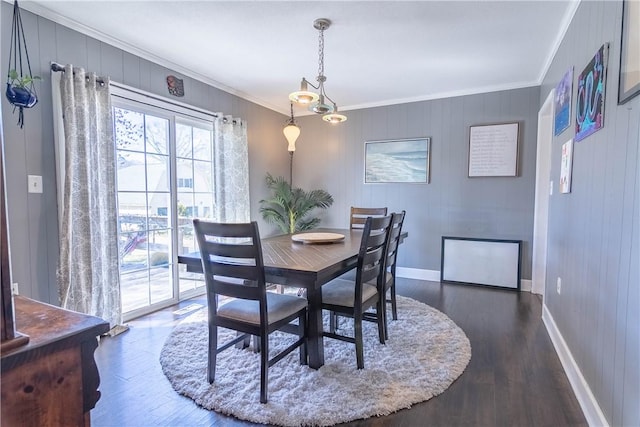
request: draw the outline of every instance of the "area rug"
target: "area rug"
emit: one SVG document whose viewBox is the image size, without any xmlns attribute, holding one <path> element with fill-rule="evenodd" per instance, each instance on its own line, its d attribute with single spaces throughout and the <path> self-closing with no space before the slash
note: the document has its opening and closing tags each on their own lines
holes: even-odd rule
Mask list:
<svg viewBox="0 0 640 427">
<path fill-rule="evenodd" d="M 268 404 L 259 404 L 259 355 L 250 349 L 228 349 L 218 355 L 215 382 L 210 385 L 207 380 L 207 337 L 206 308 L 193 314 L 180 323 L 169 336 L 160 354 L 160 362 L 165 374 L 176 391 L 191 398 L 202 407 L 252 422 L 288 426 L 316 425 L 326 426 L 358 419 L 386 415 L 431 398 L 445 391 L 463 372 L 471 358 L 471 346 L 465 334 L 454 322 L 441 312 L 415 300 L 398 296 L 398 320 L 389 322 L 389 339 L 385 345 L 379 344 L 376 323 L 364 322 L 365 370 L 356 370 L 355 345 L 328 338 L 324 339 L 325 365 L 317 370 L 299 364 L 299 354 L 296 350 L 269 369 Z M 284 348 L 294 336 L 277 332 L 270 336 L 270 352 Z M 341 333 L 352 330 L 351 319 L 340 318 Z M 220 329 L 219 342 L 235 336 L 235 332 Z M 325 315 L 325 329 L 329 317 Z"/>
</svg>

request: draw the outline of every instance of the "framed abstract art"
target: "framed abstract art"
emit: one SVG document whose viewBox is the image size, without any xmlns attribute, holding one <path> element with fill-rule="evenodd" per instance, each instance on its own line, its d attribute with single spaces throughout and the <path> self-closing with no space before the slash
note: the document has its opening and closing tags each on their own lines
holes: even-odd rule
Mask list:
<svg viewBox="0 0 640 427">
<path fill-rule="evenodd" d="M 601 129 L 604 125 L 604 114 L 606 81 L 609 44 L 605 43 L 598 50 L 595 55 L 580 74 L 578 80 L 576 106 L 575 141 L 579 141 Z"/>
</svg>

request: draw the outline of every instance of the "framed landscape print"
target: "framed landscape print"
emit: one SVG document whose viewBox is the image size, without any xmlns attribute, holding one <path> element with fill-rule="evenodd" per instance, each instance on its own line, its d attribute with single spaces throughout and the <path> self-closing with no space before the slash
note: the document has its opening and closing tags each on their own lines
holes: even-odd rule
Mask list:
<svg viewBox="0 0 640 427">
<path fill-rule="evenodd" d="M 365 183 L 429 183 L 430 137 L 377 141 L 365 141 Z"/>
<path fill-rule="evenodd" d="M 607 64 L 609 44 L 605 43 L 599 49 L 583 71 L 579 75 L 578 81 L 576 107 L 575 141 L 579 141 L 601 129 L 604 125 L 604 111 Z"/>
<path fill-rule="evenodd" d="M 620 65 L 618 104 L 623 104 L 640 93 L 640 2 L 625 0 L 623 3 L 622 32 Z"/>
</svg>

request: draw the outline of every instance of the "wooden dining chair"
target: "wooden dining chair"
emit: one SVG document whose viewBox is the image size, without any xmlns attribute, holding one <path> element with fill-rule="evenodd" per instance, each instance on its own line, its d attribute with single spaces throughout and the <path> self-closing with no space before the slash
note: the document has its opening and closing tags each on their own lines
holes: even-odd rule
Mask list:
<svg viewBox="0 0 640 427">
<path fill-rule="evenodd" d="M 350 210 L 350 229 L 360 229 L 364 228 L 365 220 L 366 222 L 367 217 L 371 216 L 375 217 L 386 216 L 388 210 L 386 207 L 382 208 L 372 208 L 354 207 L 352 206 Z"/>
<path fill-rule="evenodd" d="M 261 374 L 260 387 L 260 403 L 267 403 L 268 368 L 299 347 L 301 364 L 307 364 L 306 330 L 307 300 L 293 296 L 267 292 L 261 242 L 257 223 L 227 224 L 207 222 L 194 219 L 193 223 L 201 255 L 206 286 L 208 309 L 209 346 L 208 355 L 208 382 L 213 383 L 215 379 L 216 362 L 217 354 L 241 342 L 243 347 L 248 346 L 251 336 L 259 337 Z M 297 335 L 298 339 L 281 352 L 269 359 L 269 333 L 279 330 Z M 240 332 L 235 338 L 221 345 L 218 344 L 218 327 L 226 328 Z M 234 299 L 218 306 L 218 296 L 228 296 Z M 297 324 L 292 323 L 295 319 L 299 320 Z"/>
<path fill-rule="evenodd" d="M 366 310 L 375 306 L 376 310 L 375 316 L 378 327 L 379 340 L 381 344 L 385 344 L 383 308 L 385 303 L 384 296 L 380 292 L 384 286 L 384 258 L 390 229 L 391 215 L 382 217 L 369 217 L 365 222 L 357 260 L 355 281 L 343 279 L 339 277 L 322 286 L 322 308 L 336 314 L 348 316 L 353 318 L 354 330 L 353 337 L 337 334 L 335 328 L 331 327 L 329 331 L 322 334 L 326 337 L 336 339 L 355 344 L 356 348 L 356 359 L 358 369 L 364 369 L 364 358 L 362 324 L 363 319 L 369 316 Z"/>
<path fill-rule="evenodd" d="M 385 253 L 385 275 L 383 296 L 385 296 L 385 302 L 383 310 L 383 314 L 385 326 L 385 340 L 388 340 L 388 324 L 387 307 L 386 303 L 391 303 L 393 321 L 398 319 L 397 311 L 396 292 L 396 266 L 398 249 L 400 244 L 400 238 L 405 217 L 406 211 L 401 212 L 392 214 L 392 217 L 387 247 Z M 387 300 L 387 294 L 389 294 L 389 298 Z"/>
<path fill-rule="evenodd" d="M 385 295 L 385 302 L 382 315 L 385 327 L 385 340 L 388 340 L 388 326 L 387 303 L 391 303 L 392 316 L 393 320 L 398 320 L 397 311 L 396 290 L 395 286 L 396 278 L 396 272 L 397 252 L 399 247 L 403 224 L 406 213 L 404 210 L 402 212 L 390 214 L 392 218 L 390 227 L 388 242 L 385 252 L 385 267 L 386 273 L 384 279 L 384 287 L 380 294 Z M 354 269 L 340 276 L 339 279 L 351 280 L 355 280 L 356 276 L 356 270 Z M 337 316 L 334 312 L 330 318 L 330 327 L 334 329 L 338 321 Z M 378 318 L 367 313 L 365 320 L 377 322 Z"/>
</svg>

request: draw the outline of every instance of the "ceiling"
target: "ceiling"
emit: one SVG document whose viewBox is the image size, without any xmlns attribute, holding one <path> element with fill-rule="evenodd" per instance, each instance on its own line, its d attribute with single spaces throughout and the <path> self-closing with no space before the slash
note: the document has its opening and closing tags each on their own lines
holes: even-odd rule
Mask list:
<svg viewBox="0 0 640 427">
<path fill-rule="evenodd" d="M 302 76 L 315 83 L 318 70 L 318 31 L 312 27 L 315 18 L 329 18 L 333 24 L 325 32 L 325 90 L 342 111 L 353 109 L 539 85 L 576 8 L 576 0 L 561 1 L 279 1 L 94 1 L 24 0 L 20 2 L 21 7 L 145 58 L 287 115 L 289 108 L 288 93 L 298 89 Z"/>
</svg>

